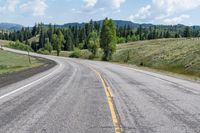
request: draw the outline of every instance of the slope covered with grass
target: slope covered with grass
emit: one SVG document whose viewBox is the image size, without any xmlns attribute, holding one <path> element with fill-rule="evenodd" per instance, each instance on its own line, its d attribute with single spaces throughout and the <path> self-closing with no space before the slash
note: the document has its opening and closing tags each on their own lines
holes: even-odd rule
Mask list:
<svg viewBox="0 0 200 133">
<path fill-rule="evenodd" d="M 196 76 L 200 77 L 200 41 L 199 37 L 194 39 L 164 39 L 148 41 L 143 41 L 135 42 L 127 44 L 122 44 L 118 45 L 118 47 L 117 51 L 113 56 L 113 61 L 118 62 L 133 64 L 140 66 L 142 66 L 159 69 L 177 73 L 189 75 Z"/>
<path fill-rule="evenodd" d="M 1 40 L 0 41 L 0 45 L 4 46 L 8 46 L 10 43 L 11 42 L 13 41 Z"/>
<path fill-rule="evenodd" d="M 35 58 L 31 58 L 31 63 L 30 65 L 29 60 L 27 56 L 17 54 L 13 53 L 0 50 L 0 74 L 3 74 L 15 72 L 30 68 L 42 65 L 42 63 L 36 59 Z"/>
</svg>

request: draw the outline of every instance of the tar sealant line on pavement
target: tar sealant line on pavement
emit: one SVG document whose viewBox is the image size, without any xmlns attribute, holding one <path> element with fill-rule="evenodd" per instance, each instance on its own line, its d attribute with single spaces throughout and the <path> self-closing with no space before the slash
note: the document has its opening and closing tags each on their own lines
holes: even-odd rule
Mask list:
<svg viewBox="0 0 200 133">
<path fill-rule="evenodd" d="M 100 79 L 102 83 L 107 99 L 107 100 L 111 114 L 113 125 L 114 125 L 115 133 L 123 133 L 123 132 L 120 120 L 118 116 L 118 114 L 116 108 L 114 104 L 113 98 L 113 94 L 110 87 L 109 86 L 107 82 L 96 69 L 89 65 L 84 64 L 84 63 L 77 62 L 75 63 L 81 64 L 89 68 L 96 73 L 96 74 Z"/>
</svg>

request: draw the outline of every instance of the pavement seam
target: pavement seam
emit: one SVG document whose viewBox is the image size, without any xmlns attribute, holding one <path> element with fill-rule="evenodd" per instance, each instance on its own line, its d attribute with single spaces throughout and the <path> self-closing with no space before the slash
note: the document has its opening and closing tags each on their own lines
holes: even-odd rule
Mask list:
<svg viewBox="0 0 200 133">
<path fill-rule="evenodd" d="M 102 83 L 107 99 L 107 100 L 109 107 L 112 119 L 113 124 L 115 131 L 115 133 L 123 133 L 123 131 L 121 127 L 122 127 L 121 124 L 121 123 L 117 114 L 116 108 L 114 104 L 113 97 L 113 92 L 112 92 L 110 87 L 108 86 L 108 82 L 104 79 L 106 78 L 103 78 L 100 72 L 94 68 L 90 66 L 83 63 L 77 62 L 75 63 L 81 64 L 89 68 L 93 71 L 95 72 L 95 73 L 100 79 Z"/>
<path fill-rule="evenodd" d="M 91 68 L 98 76 L 100 78 L 104 88 L 104 90 L 106 94 L 107 99 L 109 106 L 112 118 L 113 124 L 115 129 L 115 133 L 122 133 L 122 131 L 120 121 L 118 118 L 116 109 L 114 105 L 114 102 L 112 98 L 112 92 L 109 90 L 111 90 L 109 86 L 108 86 L 106 81 L 101 75 L 98 71 L 92 68 Z"/>
</svg>

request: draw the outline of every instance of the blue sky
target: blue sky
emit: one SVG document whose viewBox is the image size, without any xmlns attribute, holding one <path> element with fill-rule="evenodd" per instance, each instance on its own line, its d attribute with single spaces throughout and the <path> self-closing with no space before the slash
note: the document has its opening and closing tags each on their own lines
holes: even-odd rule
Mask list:
<svg viewBox="0 0 200 133">
<path fill-rule="evenodd" d="M 119 20 L 120 19 L 125 20 L 129 20 L 135 22 L 142 23 L 165 24 L 177 24 L 179 23 L 189 25 L 200 25 L 200 0 L 0 0 L 0 22 L 9 22 L 22 24 L 26 26 L 31 26 L 35 23 L 38 22 L 62 24 L 72 22 L 86 22 L 91 19 L 96 20 L 100 20 L 106 17 Z"/>
</svg>

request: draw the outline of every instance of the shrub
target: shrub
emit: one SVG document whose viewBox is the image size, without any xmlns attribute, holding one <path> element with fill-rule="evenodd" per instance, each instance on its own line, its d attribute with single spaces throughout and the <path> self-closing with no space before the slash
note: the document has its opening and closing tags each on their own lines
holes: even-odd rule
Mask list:
<svg viewBox="0 0 200 133">
<path fill-rule="evenodd" d="M 43 48 L 42 48 L 38 50 L 37 53 L 46 55 L 50 54 L 48 50 L 46 50 Z"/>
<path fill-rule="evenodd" d="M 79 48 L 75 48 L 73 52 L 70 56 L 70 57 L 75 58 L 79 58 L 81 55 L 81 50 Z"/>
<path fill-rule="evenodd" d="M 127 40 L 123 37 L 118 37 L 117 40 L 117 44 L 125 43 L 126 41 Z"/>
<path fill-rule="evenodd" d="M 13 42 L 9 43 L 8 47 L 20 50 L 24 51 L 28 51 L 33 52 L 33 49 L 29 46 L 22 43 L 18 41 L 14 42 L 13 44 Z"/>
</svg>

